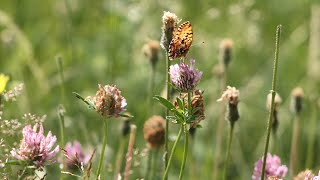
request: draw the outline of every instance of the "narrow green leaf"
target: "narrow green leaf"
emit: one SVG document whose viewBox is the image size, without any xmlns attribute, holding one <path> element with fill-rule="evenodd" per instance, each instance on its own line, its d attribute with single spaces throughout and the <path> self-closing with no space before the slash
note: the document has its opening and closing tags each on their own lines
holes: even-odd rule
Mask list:
<svg viewBox="0 0 320 180">
<path fill-rule="evenodd" d="M 183 124 L 184 123 L 184 119 L 180 117 L 177 117 L 176 120 L 178 124 Z"/>
<path fill-rule="evenodd" d="M 191 113 L 192 114 L 194 114 L 200 110 L 200 107 L 195 107 L 197 108 L 192 108 Z"/>
<path fill-rule="evenodd" d="M 88 101 L 79 94 L 77 92 L 73 92 L 71 93 L 75 94 L 76 97 L 81 100 L 85 103 L 87 104 L 89 109 L 93 109 L 91 108 L 95 109 L 94 104 L 92 104 L 92 103 Z"/>
<path fill-rule="evenodd" d="M 159 102 L 164 106 L 170 110 L 171 112 L 173 108 L 174 110 L 175 108 L 175 107 L 171 102 L 164 98 L 158 95 L 154 96 L 153 99 L 157 100 Z"/>
<path fill-rule="evenodd" d="M 180 98 L 177 97 L 176 100 L 177 104 L 178 102 L 179 109 L 184 109 L 183 104 L 183 103 Z"/>
<path fill-rule="evenodd" d="M 118 114 L 122 117 L 129 118 L 133 118 L 134 116 L 127 114 Z"/>
<path fill-rule="evenodd" d="M 202 128 L 202 125 L 198 124 L 197 123 L 196 128 Z"/>
<path fill-rule="evenodd" d="M 172 111 L 176 117 L 183 120 L 185 117 L 182 110 L 173 109 Z"/>
<path fill-rule="evenodd" d="M 23 166 L 27 165 L 27 162 L 26 161 L 18 160 L 9 160 L 9 161 L 4 164 L 7 165 L 23 165 Z"/>
</svg>

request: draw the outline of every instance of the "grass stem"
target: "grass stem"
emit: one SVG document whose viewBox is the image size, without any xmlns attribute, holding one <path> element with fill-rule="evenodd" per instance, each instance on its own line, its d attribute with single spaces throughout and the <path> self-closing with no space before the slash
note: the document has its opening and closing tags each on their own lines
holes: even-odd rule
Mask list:
<svg viewBox="0 0 320 180">
<path fill-rule="evenodd" d="M 178 134 L 176 141 L 175 141 L 171 151 L 170 157 L 169 157 L 167 166 L 166 167 L 164 175 L 162 180 L 163 180 L 167 179 L 168 175 L 169 169 L 171 165 L 172 160 L 174 152 L 175 152 L 176 148 L 177 145 L 180 140 L 182 133 L 184 129 L 183 125 L 182 124 Z"/>
<path fill-rule="evenodd" d="M 188 151 L 188 142 L 189 136 L 188 138 L 189 134 L 186 126 L 186 124 L 184 124 L 183 127 L 185 139 L 184 144 L 183 160 L 182 162 L 179 175 L 179 180 L 182 180 L 183 178 L 183 174 L 185 167 L 187 157 Z M 190 94 L 189 92 L 188 94 Z"/>
<path fill-rule="evenodd" d="M 297 153 L 298 147 L 297 149 L 298 143 L 299 132 L 300 124 L 300 118 L 298 114 L 296 114 L 294 120 L 293 131 L 291 147 L 290 160 L 290 178 L 293 178 L 295 174 L 295 169 L 297 169 L 296 165 L 298 152 Z"/>
<path fill-rule="evenodd" d="M 233 135 L 234 126 L 234 122 L 230 122 L 229 140 L 228 143 L 226 155 L 226 161 L 224 167 L 224 174 L 223 179 L 226 180 L 227 180 L 228 170 L 230 159 L 230 153 L 232 141 Z"/>
<path fill-rule="evenodd" d="M 58 68 L 59 73 L 61 82 L 60 83 L 60 90 L 61 96 L 60 94 L 61 102 L 62 104 L 59 105 L 57 109 L 58 119 L 59 117 L 60 131 L 60 146 L 62 149 L 65 145 L 65 140 L 64 136 L 65 128 L 64 116 L 65 110 L 63 106 L 64 103 L 65 105 L 65 92 L 64 81 L 63 65 L 61 57 L 57 57 L 56 61 Z M 62 170 L 64 171 L 66 170 L 65 157 L 66 156 L 62 155 Z M 63 172 L 62 174 L 61 172 L 60 179 L 61 180 L 65 179 L 64 178 Z"/>
<path fill-rule="evenodd" d="M 281 25 L 279 25 L 277 26 L 276 35 L 276 45 L 274 62 L 273 67 L 272 89 L 271 91 L 272 95 L 271 108 L 269 115 L 267 130 L 267 134 L 266 138 L 264 151 L 263 162 L 261 177 L 261 180 L 264 180 L 265 175 L 265 171 L 267 155 L 269 142 L 271 130 L 272 122 L 273 115 L 275 107 L 275 101 L 274 103 L 276 92 L 276 85 L 277 75 L 278 63 L 279 51 L 279 47 L 281 32 Z"/>
<path fill-rule="evenodd" d="M 146 176 L 145 174 L 146 179 L 150 179 L 152 176 L 151 177 L 152 165 L 153 151 L 154 150 L 150 148 L 148 154 L 148 158 L 146 172 Z"/>
<path fill-rule="evenodd" d="M 167 122 L 165 126 L 165 151 L 164 153 L 165 167 L 166 171 L 168 168 L 168 160 L 169 142 L 169 123 Z M 171 63 L 167 52 L 166 54 L 166 72 L 165 70 L 166 76 L 166 92 L 167 96 L 166 98 L 169 102 L 170 100 L 170 88 L 169 84 L 170 80 L 170 76 L 169 72 L 170 66 Z M 166 117 L 169 116 L 170 109 L 168 108 L 167 107 L 166 113 Z M 164 180 L 166 180 L 168 179 L 167 175 L 169 174 L 165 173 L 164 178 Z"/>
<path fill-rule="evenodd" d="M 149 179 L 158 179 L 157 171 L 158 169 L 158 163 L 159 149 L 155 149 L 153 153 L 152 164 L 151 174 L 151 178 Z"/>
<path fill-rule="evenodd" d="M 226 108 L 225 106 L 222 106 L 219 118 L 217 125 L 216 136 L 215 149 L 214 162 L 212 174 L 212 179 L 217 179 L 218 174 L 219 170 L 218 170 L 219 168 L 221 152 L 222 143 L 223 139 L 223 130 L 225 118 L 225 114 Z M 221 94 L 223 93 L 226 88 L 227 80 L 227 67 L 225 67 L 221 78 L 220 79 L 220 88 Z"/>
<path fill-rule="evenodd" d="M 130 133 L 128 148 L 128 151 L 126 157 L 126 164 L 125 171 L 124 180 L 129 180 L 130 173 L 132 162 L 133 146 L 134 146 L 136 131 L 136 127 L 135 125 L 131 125 L 130 130 L 131 128 Z"/>
<path fill-rule="evenodd" d="M 308 132 L 307 149 L 307 153 L 305 168 L 309 168 L 313 166 L 314 162 L 314 148 L 317 129 L 318 111 L 317 107 L 311 107 L 311 123 L 310 121 L 308 127 Z M 311 101 L 314 102 L 315 104 L 315 101 Z"/>
<path fill-rule="evenodd" d="M 60 146 L 62 149 L 65 145 L 64 138 L 65 131 L 64 114 L 64 109 L 62 105 L 59 105 L 57 109 L 58 119 L 59 117 L 60 131 Z M 63 166 L 62 170 L 65 170 L 66 167 L 64 166 L 66 165 L 65 162 L 65 157 L 66 156 L 62 155 L 62 168 Z M 62 173 L 60 177 L 61 180 L 64 179 Z"/>
<path fill-rule="evenodd" d="M 108 119 L 103 119 L 104 124 L 103 127 L 103 141 L 102 148 L 101 152 L 100 157 L 98 168 L 96 175 L 97 175 L 97 179 L 96 177 L 97 180 L 101 178 L 102 179 L 100 176 L 101 169 L 103 165 L 103 164 L 105 149 L 107 143 L 107 139 L 108 123 Z"/>
<path fill-rule="evenodd" d="M 120 140 L 120 143 L 119 148 L 117 152 L 115 167 L 115 171 L 114 178 L 116 180 L 118 179 L 118 175 L 120 174 L 121 169 L 121 165 L 123 157 L 124 150 L 126 141 L 126 137 L 122 137 Z"/>
<path fill-rule="evenodd" d="M 149 95 L 150 93 L 149 104 L 151 109 L 150 111 L 153 115 L 154 113 L 154 102 L 152 97 L 154 96 L 155 82 L 155 67 L 153 66 L 151 67 L 150 82 L 150 86 Z"/>
</svg>

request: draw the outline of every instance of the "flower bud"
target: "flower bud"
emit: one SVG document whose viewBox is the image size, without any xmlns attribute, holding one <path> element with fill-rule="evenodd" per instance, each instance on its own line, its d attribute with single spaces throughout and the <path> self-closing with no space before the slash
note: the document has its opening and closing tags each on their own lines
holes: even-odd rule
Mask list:
<svg viewBox="0 0 320 180">
<path fill-rule="evenodd" d="M 282 101 L 282 100 L 278 93 L 276 93 L 274 101 L 274 110 L 272 120 L 272 129 L 273 133 L 276 133 L 279 125 L 278 114 L 279 108 Z M 272 93 L 269 93 L 267 97 L 267 101 L 266 105 L 268 110 L 271 111 L 272 95 Z"/>
<path fill-rule="evenodd" d="M 240 96 L 239 90 L 238 90 L 234 87 L 227 86 L 227 90 L 224 91 L 222 95 L 217 101 L 223 101 L 227 102 L 226 120 L 228 120 L 231 124 L 232 125 L 238 120 L 240 116 L 239 117 L 238 107 L 237 107 L 239 100 L 239 94 Z"/>
<path fill-rule="evenodd" d="M 231 61 L 232 57 L 232 53 L 233 41 L 230 39 L 225 39 L 221 41 L 220 45 L 220 49 L 219 53 L 220 59 L 219 57 L 221 64 L 223 64 L 225 68 L 228 66 Z"/>
<path fill-rule="evenodd" d="M 122 135 L 123 137 L 127 136 L 130 132 L 131 120 L 129 119 L 125 119 L 123 122 L 121 130 L 122 130 Z"/>
<path fill-rule="evenodd" d="M 274 101 L 275 106 L 274 110 L 275 108 L 275 111 L 278 111 L 279 109 L 280 103 L 281 105 L 282 100 L 278 93 L 276 93 Z M 272 97 L 272 93 L 269 93 L 267 97 L 267 99 L 266 106 L 269 111 L 271 110 Z"/>
<path fill-rule="evenodd" d="M 151 64 L 153 68 L 155 67 L 159 59 L 160 45 L 158 41 L 152 40 L 150 41 L 144 45 L 142 50 L 145 56 L 147 57 Z"/>
<path fill-rule="evenodd" d="M 291 102 L 290 107 L 291 111 L 295 114 L 299 114 L 301 112 L 302 108 L 302 104 L 304 93 L 303 94 L 303 89 L 301 87 L 297 87 L 293 89 L 291 93 Z"/>
</svg>

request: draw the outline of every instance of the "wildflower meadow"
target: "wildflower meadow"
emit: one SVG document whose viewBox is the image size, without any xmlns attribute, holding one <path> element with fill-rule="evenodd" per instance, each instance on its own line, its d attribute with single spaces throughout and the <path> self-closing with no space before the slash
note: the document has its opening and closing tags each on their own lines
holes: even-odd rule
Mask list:
<svg viewBox="0 0 320 180">
<path fill-rule="evenodd" d="M 1 0 L 0 5 L 0 179 L 9 180 L 31 179 L 66 180 L 80 179 L 121 180 L 320 180 L 320 2 L 313 0 L 257 1 L 253 0 L 235 1 L 131 1 L 97 0 L 92 1 L 70 0 L 27 1 L 11 0 Z"/>
</svg>

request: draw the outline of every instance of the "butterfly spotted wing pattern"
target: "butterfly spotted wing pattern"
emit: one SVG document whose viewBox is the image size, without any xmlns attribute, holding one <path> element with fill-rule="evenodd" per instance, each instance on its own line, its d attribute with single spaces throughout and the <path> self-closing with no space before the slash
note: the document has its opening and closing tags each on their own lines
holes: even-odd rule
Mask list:
<svg viewBox="0 0 320 180">
<path fill-rule="evenodd" d="M 169 46 L 169 58 L 172 59 L 183 57 L 185 57 L 187 54 L 192 43 L 193 39 L 193 33 L 191 23 L 188 21 L 182 24 L 177 28 L 175 28 L 173 32 L 173 36 Z"/>
</svg>

